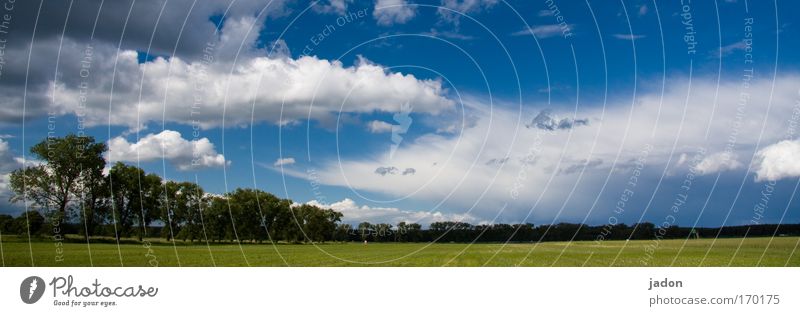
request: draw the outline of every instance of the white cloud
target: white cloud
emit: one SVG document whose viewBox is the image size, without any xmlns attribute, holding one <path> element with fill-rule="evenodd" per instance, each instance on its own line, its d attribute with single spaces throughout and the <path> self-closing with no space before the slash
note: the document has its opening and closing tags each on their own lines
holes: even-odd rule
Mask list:
<svg viewBox="0 0 800 316">
<path fill-rule="evenodd" d="M 280 158 L 276 160 L 273 164 L 275 167 L 292 165 L 296 163 L 295 159 L 291 157 L 287 157 L 289 158 Z"/>
<path fill-rule="evenodd" d="M 398 208 L 390 207 L 372 207 L 365 205 L 359 205 L 348 197 L 343 200 L 326 205 L 316 200 L 309 201 L 307 204 L 313 205 L 324 208 L 329 208 L 342 213 L 345 220 L 354 224 L 365 221 L 373 223 L 388 223 L 394 225 L 402 221 L 409 223 L 419 223 L 426 226 L 432 222 L 445 221 L 477 222 L 476 218 L 468 214 L 458 214 L 438 212 L 402 210 Z"/>
<path fill-rule="evenodd" d="M 388 26 L 396 24 L 402 24 L 413 18 L 416 14 L 416 7 L 411 5 L 405 0 L 375 0 L 375 8 L 373 12 L 373 16 L 379 25 Z"/>
<path fill-rule="evenodd" d="M 368 130 L 372 133 L 387 133 L 392 131 L 392 127 L 393 125 L 386 122 L 377 120 L 372 120 L 374 121 L 369 122 L 367 126 Z"/>
<path fill-rule="evenodd" d="M 406 197 L 434 203 L 441 202 L 447 209 L 474 210 L 477 217 L 492 218 L 506 202 L 509 210 L 528 210 L 534 203 L 539 203 L 534 215 L 538 218 L 551 216 L 567 202 L 567 212 L 585 213 L 609 172 L 629 165 L 644 148 L 652 148 L 648 156 L 646 170 L 657 174 L 641 175 L 657 177 L 665 170 L 668 161 L 673 164 L 686 154 L 685 161 L 696 155 L 697 148 L 704 148 L 707 153 L 724 152 L 738 111 L 714 111 L 714 105 L 738 104 L 741 86 L 734 81 L 717 84 L 715 79 L 694 78 L 690 90 L 687 81 L 672 78 L 663 95 L 658 91 L 639 93 L 633 107 L 630 100 L 611 101 L 604 107 L 584 104 L 578 113 L 559 111 L 553 116 L 590 118 L 591 124 L 569 129 L 546 129 L 525 127 L 540 110 L 536 105 L 524 105 L 527 111 L 520 117 L 517 106 L 490 103 L 468 96 L 464 98 L 467 115 L 474 116 L 476 121 L 458 133 L 450 135 L 432 133 L 409 139 L 391 157 L 388 150 L 340 160 L 334 159 L 320 164 L 315 180 L 323 184 L 347 187 L 369 197 Z M 747 150 L 758 142 L 776 142 L 786 131 L 785 113 L 791 115 L 800 76 L 777 77 L 773 95 L 772 80 L 753 80 L 749 89 L 750 96 L 746 119 L 736 131 L 736 150 L 730 153 L 733 159 L 726 160 L 715 154 L 705 158 L 700 167 L 707 172 L 718 170 L 740 170 L 751 162 L 734 158 L 752 156 Z M 383 166 L 396 166 L 415 169 L 414 176 L 397 176 L 402 169 L 375 169 Z M 769 149 L 764 149 L 765 162 L 777 161 Z M 485 164 L 490 160 L 509 157 L 503 164 Z M 761 171 L 762 178 L 776 176 L 766 170 Z M 518 199 L 510 198 L 515 187 L 519 193 Z M 707 141 L 696 135 L 705 135 L 708 130 L 710 136 Z M 772 100 L 769 116 L 766 117 L 768 101 Z M 680 172 L 667 177 L 680 177 Z M 784 160 L 785 164 L 800 160 Z M 765 129 L 761 136 L 762 121 Z M 779 170 L 789 170 L 789 165 Z"/>
<path fill-rule="evenodd" d="M 5 205 L 5 202 L 8 200 L 10 191 L 10 173 L 14 170 L 22 167 L 21 158 L 14 156 L 10 149 L 8 142 L 1 138 L 0 139 L 0 200 L 0 206 Z M 10 138 L 6 137 L 3 138 Z"/>
<path fill-rule="evenodd" d="M 321 13 L 334 13 L 342 15 L 346 13 L 348 4 L 353 2 L 353 0 L 330 0 L 326 1 L 321 1 L 317 2 L 312 9 L 316 12 Z"/>
<path fill-rule="evenodd" d="M 756 175 L 756 181 L 774 181 L 786 178 L 800 177 L 800 140 L 784 140 L 768 146 L 758 151 L 754 160 L 754 168 Z"/>
<path fill-rule="evenodd" d="M 477 13 L 490 8 L 497 4 L 499 0 L 441 0 L 441 6 L 437 11 L 437 12 L 443 20 L 459 26 L 462 15 L 455 12 L 459 12 L 465 15 Z"/>
<path fill-rule="evenodd" d="M 718 52 L 718 56 L 723 56 L 721 57 L 727 56 L 735 52 L 740 50 L 744 50 L 747 46 L 745 42 L 743 41 L 739 41 L 734 43 L 720 47 Z"/>
<path fill-rule="evenodd" d="M 10 189 L 10 174 L 0 174 L 0 199 L 4 199 L 0 202 L 4 202 L 9 199 Z"/>
<path fill-rule="evenodd" d="M 429 32 L 423 32 L 419 34 L 424 35 L 435 37 L 452 39 L 459 40 L 471 40 L 475 39 L 475 37 L 468 35 L 452 31 L 441 31 L 434 28 L 431 28 Z"/>
<path fill-rule="evenodd" d="M 383 67 L 360 57 L 353 66 L 312 56 L 305 56 L 295 59 L 284 56 L 267 57 L 267 50 L 253 48 L 263 25 L 251 18 L 245 17 L 238 20 L 226 20 L 222 35 L 211 51 L 215 61 L 211 63 L 172 57 L 168 59 L 159 58 L 139 65 L 136 51 L 121 51 L 118 56 L 115 46 L 99 44 L 94 47 L 93 66 L 87 93 L 83 94 L 77 82 L 59 82 L 54 89 L 52 83 L 30 93 L 29 97 L 40 101 L 28 103 L 49 104 L 46 110 L 60 115 L 81 113 L 87 126 L 111 124 L 140 129 L 149 122 L 173 122 L 187 125 L 197 123 L 203 128 L 226 126 L 242 126 L 252 123 L 266 122 L 281 124 L 308 119 L 324 121 L 340 111 L 347 113 L 395 112 L 406 102 L 413 104 L 415 111 L 434 115 L 454 109 L 454 102 L 445 97 L 447 92 L 440 80 L 418 79 L 414 75 L 390 72 Z M 63 50 L 65 65 L 79 64 L 82 54 L 83 46 L 66 38 Z M 9 94 L 15 97 L 0 99 L 0 106 L 17 111 L 22 105 L 21 94 Z M 114 82 L 113 102 L 109 102 L 111 98 L 110 82 Z M 90 96 L 83 105 L 79 102 L 84 94 Z M 64 69 L 64 72 L 80 73 L 78 69 Z M 240 53 L 238 45 L 244 45 Z"/>
<path fill-rule="evenodd" d="M 0 174 L 12 171 L 20 167 L 21 166 L 20 159 L 15 157 L 14 156 L 11 151 L 8 142 L 1 138 L 0 139 Z"/>
<path fill-rule="evenodd" d="M 148 134 L 135 143 L 130 143 L 122 136 L 111 139 L 108 143 L 109 149 L 105 156 L 110 162 L 123 161 L 129 162 L 144 161 L 152 161 L 160 159 L 168 160 L 180 170 L 188 170 L 212 167 L 222 167 L 227 163 L 224 156 L 216 152 L 215 147 L 206 137 L 194 140 L 185 140 L 178 131 L 165 130 L 158 134 Z"/>
<path fill-rule="evenodd" d="M 743 164 L 737 160 L 737 156 L 728 152 L 720 152 L 705 156 L 695 167 L 695 168 L 699 173 L 704 175 L 713 174 L 719 172 L 734 170 L 741 168 Z M 686 156 L 682 156 L 684 161 L 685 161 Z"/>
<path fill-rule="evenodd" d="M 510 35 L 515 36 L 524 36 L 532 34 L 540 39 L 544 39 L 563 35 L 565 29 L 568 30 L 574 29 L 575 25 L 568 25 L 564 27 L 558 24 L 551 24 L 549 25 L 540 25 L 534 26 L 529 29 L 525 29 L 515 32 Z"/>
</svg>

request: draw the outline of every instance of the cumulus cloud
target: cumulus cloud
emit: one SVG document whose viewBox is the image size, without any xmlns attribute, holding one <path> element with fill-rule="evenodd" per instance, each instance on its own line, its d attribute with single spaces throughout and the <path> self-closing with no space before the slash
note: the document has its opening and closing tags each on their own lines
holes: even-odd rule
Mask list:
<svg viewBox="0 0 800 316">
<path fill-rule="evenodd" d="M 88 49 L 85 42 L 69 38 L 44 38 L 33 43 L 33 63 L 30 72 L 26 111 L 27 119 L 53 114 L 58 115 L 71 114 L 80 115 L 88 127 L 109 124 L 138 129 L 153 121 L 187 124 L 198 124 L 203 128 L 225 126 L 244 126 L 252 122 L 283 124 L 305 119 L 324 120 L 339 112 L 351 113 L 396 112 L 401 104 L 410 102 L 419 113 L 436 114 L 454 109 L 454 102 L 446 97 L 447 92 L 440 80 L 418 79 L 414 75 L 391 72 L 365 58 L 358 58 L 352 66 L 312 56 L 290 58 L 281 48 L 286 46 L 280 42 L 257 49 L 256 44 L 265 24 L 253 16 L 227 17 L 219 36 L 211 39 L 205 49 L 207 59 L 185 58 L 178 55 L 155 59 L 140 64 L 138 51 L 125 49 L 119 50 L 114 43 L 97 42 Z M 18 87 L 8 82 L 25 80 L 27 47 L 18 46 L 7 48 L 7 63 L 0 91 L 5 97 L 0 100 L 0 121 L 19 123 L 22 119 L 23 95 Z M 91 69 L 87 78 L 81 77 L 81 62 L 91 53 Z M 60 58 L 59 81 L 53 82 L 54 61 Z M 276 54 L 272 47 L 280 48 Z"/>
<path fill-rule="evenodd" d="M 158 59 L 138 66 L 135 51 L 120 54 L 118 76 L 136 78 L 145 75 L 144 85 L 139 86 L 138 81 L 122 82 L 114 86 L 114 114 L 110 123 L 116 125 L 130 125 L 139 119 L 146 122 L 160 120 L 163 113 L 167 121 L 190 124 L 195 120 L 206 129 L 224 124 L 235 125 L 249 124 L 252 113 L 256 122 L 268 122 L 280 124 L 308 118 L 323 119 L 340 110 L 347 113 L 394 112 L 403 102 L 411 102 L 419 112 L 433 114 L 451 110 L 454 102 L 442 96 L 445 92 L 439 80 L 420 80 L 411 75 L 388 73 L 382 67 L 361 59 L 356 66 L 346 67 L 340 62 L 305 56 L 298 59 L 257 57 L 241 61 L 230 74 L 225 67 L 204 68 L 201 64 L 183 62 L 180 58 Z M 66 112 L 76 112 L 79 90 L 61 86 L 56 93 L 56 100 Z M 87 123 L 93 125 L 107 123 L 108 101 L 89 104 Z M 94 91 L 97 99 L 108 100 L 108 91 Z M 199 89 L 194 84 L 206 77 L 206 86 Z M 198 102 L 182 102 L 182 100 L 194 100 Z"/>
<path fill-rule="evenodd" d="M 758 151 L 754 160 L 754 170 L 756 174 L 756 181 L 775 181 L 787 178 L 791 178 L 800 177 L 800 140 L 784 140 L 768 146 Z"/>
<path fill-rule="evenodd" d="M 704 175 L 733 170 L 741 168 L 743 164 L 737 160 L 737 155 L 726 152 L 720 152 L 705 156 L 695 167 L 695 168 L 699 173 Z"/>
<path fill-rule="evenodd" d="M 375 0 L 375 8 L 373 12 L 373 15 L 378 25 L 389 26 L 396 24 L 402 24 L 412 19 L 416 14 L 416 7 L 410 4 L 405 0 Z"/>
<path fill-rule="evenodd" d="M 152 161 L 160 159 L 168 160 L 180 170 L 188 170 L 213 167 L 221 167 L 227 164 L 224 156 L 216 152 L 215 147 L 206 137 L 194 140 L 185 140 L 178 131 L 165 130 L 157 134 L 149 134 L 132 144 L 122 136 L 111 139 L 108 143 L 109 149 L 105 158 L 111 162 L 122 161 L 130 162 L 143 161 Z"/>
<path fill-rule="evenodd" d="M 398 208 L 390 207 L 373 207 L 365 205 L 359 205 L 353 200 L 347 198 L 341 201 L 328 204 L 323 204 L 316 200 L 309 201 L 307 204 L 313 205 L 324 208 L 329 208 L 342 213 L 345 220 L 353 224 L 366 221 L 373 223 L 388 223 L 394 225 L 402 221 L 409 223 L 419 223 L 426 226 L 432 222 L 445 221 L 477 222 L 478 219 L 468 214 L 457 214 L 440 212 L 403 210 Z"/>
<path fill-rule="evenodd" d="M 275 167 L 292 165 L 296 163 L 295 159 L 291 157 L 287 157 L 289 158 L 280 158 L 276 160 L 273 164 Z"/>
<path fill-rule="evenodd" d="M 374 121 L 369 122 L 367 126 L 369 132 L 374 133 L 387 133 L 392 131 L 392 127 L 393 125 L 386 122 L 377 120 L 372 120 Z"/>
</svg>

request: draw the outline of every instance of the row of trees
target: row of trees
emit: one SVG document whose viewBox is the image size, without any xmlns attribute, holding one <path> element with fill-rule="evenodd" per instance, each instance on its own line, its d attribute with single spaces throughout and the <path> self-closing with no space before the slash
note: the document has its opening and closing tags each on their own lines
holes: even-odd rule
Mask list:
<svg viewBox="0 0 800 316">
<path fill-rule="evenodd" d="M 382 242 L 507 242 L 574 241 L 644 239 L 662 238 L 667 239 L 683 238 L 699 236 L 704 237 L 748 237 L 783 235 L 800 236 L 800 224 L 771 224 L 736 226 L 730 226 L 718 228 L 696 228 L 672 226 L 663 230 L 652 223 L 645 222 L 634 225 L 619 224 L 611 226 L 593 226 L 569 223 L 561 223 L 552 225 L 514 224 L 473 225 L 461 222 L 432 222 L 428 229 L 422 229 L 421 225 L 402 222 L 395 227 L 389 224 L 373 224 L 364 222 L 348 232 L 346 241 L 357 241 L 364 240 Z"/>
<path fill-rule="evenodd" d="M 658 237 L 666 239 L 702 237 L 721 237 L 800 236 L 800 224 L 771 224 L 736 226 L 716 228 L 694 228 L 673 226 L 662 231 L 652 223 L 642 223 L 635 225 L 592 226 L 566 223 L 552 225 L 512 224 L 475 225 L 458 222 L 433 222 L 427 230 L 417 223 L 400 222 L 395 226 L 384 223 L 375 224 L 363 222 L 354 227 L 349 224 L 337 223 L 333 220 L 307 220 L 315 216 L 325 216 L 325 212 L 308 205 L 296 206 L 294 212 L 303 222 L 313 224 L 284 226 L 292 229 L 278 229 L 287 223 L 293 223 L 294 219 L 285 212 L 272 222 L 277 224 L 265 229 L 255 216 L 243 216 L 242 207 L 228 212 L 228 201 L 251 203 L 257 200 L 254 194 L 267 194 L 248 190 L 240 190 L 231 194 L 232 198 L 228 200 L 215 198 L 204 212 L 200 224 L 186 224 L 181 227 L 156 226 L 148 229 L 147 234 L 151 237 L 163 236 L 169 238 L 171 229 L 180 231 L 177 237 L 186 240 L 208 240 L 212 242 L 235 241 L 237 233 L 242 240 L 262 241 L 269 240 L 300 241 L 304 240 L 354 242 L 368 241 L 373 242 L 457 242 L 461 243 L 486 242 L 590 241 L 599 240 L 652 239 Z M 0 233 L 26 235 L 29 231 L 33 235 L 47 234 L 52 228 L 43 216 L 35 211 L 30 211 L 15 218 L 0 213 Z M 111 224 L 100 225 L 99 235 L 114 236 L 114 230 L 119 228 Z M 66 223 L 60 229 L 67 233 L 80 231 L 80 223 Z M 234 225 L 230 218 L 251 218 L 240 221 Z M 325 227 L 313 227 L 319 224 Z"/>
<path fill-rule="evenodd" d="M 243 240 L 260 242 L 271 239 L 294 242 L 331 240 L 342 217 L 341 213 L 311 205 L 296 205 L 289 201 L 256 189 L 238 189 L 224 195 L 207 194 L 197 183 L 166 181 L 156 174 L 148 174 L 141 168 L 117 162 L 104 174 L 106 162 L 102 155 L 107 149 L 105 144 L 95 142 L 92 137 L 69 135 L 62 138 L 49 138 L 33 146 L 31 152 L 39 163 L 16 170 L 10 175 L 11 201 L 27 203 L 32 211 L 12 221 L 13 225 L 2 230 L 9 231 L 40 233 L 41 228 L 30 222 L 30 218 L 44 218 L 51 227 L 77 228 L 79 234 L 88 239 L 92 236 L 110 234 L 119 241 L 123 237 L 136 236 L 140 239 L 150 235 L 151 226 L 161 226 L 160 236 L 169 239 L 222 241 L 227 240 Z"/>
<path fill-rule="evenodd" d="M 623 224 L 600 226 L 564 223 L 554 225 L 512 224 L 475 225 L 461 222 L 434 222 L 425 230 L 420 224 L 403 222 L 396 224 L 362 222 L 355 227 L 342 223 L 342 213 L 308 204 L 296 204 L 263 191 L 252 189 L 238 189 L 223 195 L 207 194 L 197 183 L 164 181 L 159 175 L 144 172 L 141 168 L 117 162 L 105 173 L 106 162 L 102 155 L 107 150 L 104 144 L 95 142 L 93 138 L 69 135 L 63 138 L 49 138 L 31 148 L 31 153 L 41 162 L 12 172 L 10 182 L 12 193 L 11 202 L 26 202 L 30 209 L 16 218 L 0 214 L 0 233 L 33 234 L 79 234 L 88 240 L 92 236 L 112 236 L 118 241 L 124 237 L 135 236 L 139 239 L 157 236 L 172 240 L 221 242 L 226 241 L 262 241 L 314 242 L 333 241 L 424 242 L 522 242 L 541 241 L 649 239 L 659 236 L 663 238 L 685 238 L 689 236 L 770 236 L 776 234 L 800 235 L 800 225 L 761 225 L 696 229 L 674 226 L 663 230 L 651 223 L 642 223 L 631 226 Z"/>
</svg>

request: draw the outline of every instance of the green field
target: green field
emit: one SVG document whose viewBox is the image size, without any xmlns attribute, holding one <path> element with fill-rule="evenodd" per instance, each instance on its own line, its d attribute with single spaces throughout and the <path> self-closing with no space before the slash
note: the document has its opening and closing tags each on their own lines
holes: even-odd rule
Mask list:
<svg viewBox="0 0 800 316">
<path fill-rule="evenodd" d="M 119 245 L 108 241 L 91 243 L 64 243 L 60 245 L 48 240 L 41 240 L 29 243 L 23 238 L 3 236 L 2 247 L 3 266 L 31 266 L 31 248 L 35 266 L 290 266 L 645 266 L 664 266 L 800 266 L 800 251 L 796 251 L 800 237 L 754 238 L 741 238 L 682 240 L 662 240 L 654 249 L 655 241 L 606 241 L 599 244 L 590 241 L 574 242 L 552 242 L 516 244 L 443 244 L 405 243 L 372 243 L 368 245 L 353 243 L 300 244 L 235 244 L 175 243 L 153 240 L 149 247 L 135 241 L 129 240 Z M 55 261 L 58 249 L 63 252 L 63 261 Z M 651 259 L 647 259 L 647 249 L 653 250 Z"/>
</svg>

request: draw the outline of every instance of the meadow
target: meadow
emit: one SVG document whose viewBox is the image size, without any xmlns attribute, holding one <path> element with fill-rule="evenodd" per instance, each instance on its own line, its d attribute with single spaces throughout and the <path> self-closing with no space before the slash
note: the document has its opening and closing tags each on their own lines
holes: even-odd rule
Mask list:
<svg viewBox="0 0 800 316">
<path fill-rule="evenodd" d="M 423 243 L 369 243 L 275 244 L 217 244 L 173 242 L 153 239 L 143 243 L 129 239 L 119 244 L 109 240 L 98 240 L 91 243 L 58 243 L 45 239 L 28 242 L 27 238 L 5 235 L 2 242 L 2 266 L 255 266 L 401 266 L 424 266 L 428 267 L 449 266 L 467 267 L 484 266 L 602 266 L 744 266 L 800 266 L 800 251 L 796 251 L 800 242 L 800 237 L 695 239 L 687 240 L 682 239 L 662 240 L 656 244 L 654 240 L 556 242 L 495 244 Z"/>
</svg>

